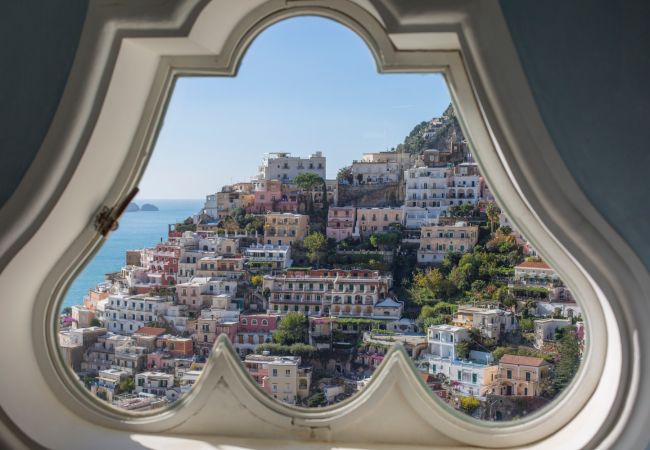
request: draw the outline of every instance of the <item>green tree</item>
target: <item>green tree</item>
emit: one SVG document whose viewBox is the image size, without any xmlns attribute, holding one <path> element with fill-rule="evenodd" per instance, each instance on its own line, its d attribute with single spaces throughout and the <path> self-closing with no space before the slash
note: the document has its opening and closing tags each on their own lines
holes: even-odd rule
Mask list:
<svg viewBox="0 0 650 450">
<path fill-rule="evenodd" d="M 457 356 L 462 359 L 469 359 L 470 349 L 470 343 L 466 341 L 462 341 L 464 342 L 459 342 L 455 344 L 455 348 Z"/>
<path fill-rule="evenodd" d="M 519 328 L 520 328 L 522 332 L 530 332 L 534 331 L 534 322 L 532 319 L 528 318 L 523 318 L 519 320 Z"/>
<path fill-rule="evenodd" d="M 344 167 L 340 169 L 339 170 L 337 174 L 337 179 L 340 183 L 341 182 L 345 181 L 351 184 L 353 182 L 353 178 L 350 167 Z"/>
<path fill-rule="evenodd" d="M 321 391 L 320 391 L 308 398 L 307 404 L 309 407 L 313 407 L 324 406 L 327 404 L 326 398 L 323 392 Z"/>
<path fill-rule="evenodd" d="M 499 215 L 501 214 L 501 210 L 495 202 L 489 202 L 486 208 L 486 214 L 491 226 L 491 232 L 494 233 L 494 229 L 495 223 L 499 222 Z"/>
<path fill-rule="evenodd" d="M 327 240 L 323 234 L 319 232 L 312 232 L 304 239 L 303 244 L 307 251 L 307 256 L 311 263 L 318 263 L 323 259 L 325 250 L 326 250 Z"/>
<path fill-rule="evenodd" d="M 90 326 L 93 327 L 101 327 L 102 325 L 100 321 L 97 318 L 93 317 L 90 322 Z"/>
<path fill-rule="evenodd" d="M 294 177 L 293 182 L 301 189 L 305 191 L 312 191 L 315 187 L 320 186 L 325 183 L 323 179 L 315 173 L 305 172 L 306 173 L 301 173 Z"/>
<path fill-rule="evenodd" d="M 263 280 L 263 276 L 261 275 L 252 275 L 251 278 L 251 284 L 252 282 L 253 286 L 258 287 L 262 285 Z"/>
<path fill-rule="evenodd" d="M 573 327 L 566 327 L 559 342 L 558 352 L 559 360 L 555 367 L 554 374 L 554 386 L 559 391 L 565 388 L 571 381 L 579 368 L 580 362 L 580 350 L 577 338 Z"/>
<path fill-rule="evenodd" d="M 459 398 L 460 408 L 465 412 L 470 415 L 478 408 L 480 407 L 480 401 L 476 398 L 472 396 L 460 396 Z"/>
<path fill-rule="evenodd" d="M 119 383 L 118 387 L 119 387 L 120 392 L 125 393 L 130 393 L 135 389 L 135 385 L 134 380 L 132 377 L 127 377 Z"/>
<path fill-rule="evenodd" d="M 392 250 L 396 248 L 400 244 L 402 236 L 400 230 L 391 230 L 377 235 L 377 241 L 375 247 L 379 247 L 384 250 Z"/>
<path fill-rule="evenodd" d="M 466 219 L 470 218 L 474 215 L 475 211 L 475 207 L 468 203 L 460 205 L 453 205 L 448 208 L 448 212 L 451 217 Z"/>
<path fill-rule="evenodd" d="M 447 281 L 441 272 L 438 268 L 434 268 L 423 271 L 416 271 L 413 276 L 408 292 L 412 300 L 419 305 L 433 304 L 440 300 L 443 295 L 447 292 Z"/>
<path fill-rule="evenodd" d="M 273 338 L 274 342 L 285 345 L 290 345 L 298 343 L 303 343 L 306 341 L 308 333 L 308 320 L 306 316 L 298 312 L 288 312 L 281 320 L 277 328 L 273 333 Z"/>
</svg>

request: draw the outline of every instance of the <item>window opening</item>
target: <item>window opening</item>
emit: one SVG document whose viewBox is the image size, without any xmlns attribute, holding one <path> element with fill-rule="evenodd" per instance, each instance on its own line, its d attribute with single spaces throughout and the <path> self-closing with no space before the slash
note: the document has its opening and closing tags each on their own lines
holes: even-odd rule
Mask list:
<svg viewBox="0 0 650 450">
<path fill-rule="evenodd" d="M 91 393 L 122 409 L 154 410 L 174 402 L 192 389 L 219 334 L 225 334 L 242 357 L 242 364 L 261 389 L 286 403 L 313 408 L 342 402 L 364 387 L 395 342 L 403 343 L 435 396 L 476 419 L 502 421 L 524 416 L 548 404 L 569 384 L 580 364 L 585 338 L 580 308 L 567 287 L 501 212 L 473 158 L 440 75 L 378 75 L 365 85 L 366 100 L 346 104 L 349 92 L 306 98 L 302 104 L 285 89 L 297 81 L 276 75 L 277 98 L 267 103 L 260 90 L 269 85 L 255 58 L 291 44 L 286 31 L 315 32 L 313 45 L 326 45 L 321 33 L 334 33 L 337 42 L 349 41 L 352 48 L 366 45 L 344 27 L 321 19 L 301 18 L 274 25 L 253 43 L 237 78 L 179 79 L 151 163 L 142 182 L 143 193 L 127 209 L 120 226 L 70 288 L 61 309 L 59 343 L 64 359 Z M 216 173 L 206 168 L 216 152 L 247 151 L 237 143 L 245 136 L 260 153 L 232 160 L 237 164 Z M 308 71 L 303 89 L 321 91 L 319 56 L 313 50 L 300 57 Z M 273 149 L 288 147 L 300 133 L 332 149 L 328 152 L 311 148 L 306 156 Z M 334 127 L 344 110 L 358 130 L 334 142 L 324 126 Z M 291 102 L 300 103 L 299 125 L 288 127 L 275 119 L 275 107 L 292 114 Z M 219 127 L 221 138 L 213 141 L 194 125 L 207 126 L 203 116 L 210 117 L 210 128 Z M 376 151 L 357 156 L 355 148 L 370 140 Z M 195 124 L 182 113 L 185 104 L 197 108 Z M 303 295 L 304 286 L 326 292 L 321 296 Z M 205 196 L 205 200 L 172 200 L 185 195 Z M 341 300 L 334 292 L 364 292 Z M 369 118 L 384 125 L 364 131 Z M 224 96 L 226 84 L 240 97 Z M 377 110 L 389 111 L 384 118 L 374 117 Z M 365 227 L 366 217 L 381 224 Z M 321 365 L 325 354 L 333 364 Z M 433 197 L 442 201 L 416 203 Z M 372 63 L 364 47 L 365 63 Z M 387 108 L 370 107 L 378 101 Z M 157 164 L 175 169 L 164 172 Z M 256 96 L 236 85 L 247 86 Z"/>
</svg>

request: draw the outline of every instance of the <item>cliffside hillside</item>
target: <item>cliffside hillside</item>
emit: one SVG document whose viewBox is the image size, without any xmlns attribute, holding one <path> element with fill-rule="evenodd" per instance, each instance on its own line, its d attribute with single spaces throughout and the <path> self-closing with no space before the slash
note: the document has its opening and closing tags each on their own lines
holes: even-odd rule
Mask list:
<svg viewBox="0 0 650 450">
<path fill-rule="evenodd" d="M 404 142 L 398 145 L 394 151 L 421 154 L 424 150 L 429 149 L 448 150 L 452 143 L 459 143 L 465 140 L 452 104 L 450 104 L 441 117 L 431 119 L 430 121 L 424 121 L 415 126 L 408 136 L 405 137 Z"/>
</svg>

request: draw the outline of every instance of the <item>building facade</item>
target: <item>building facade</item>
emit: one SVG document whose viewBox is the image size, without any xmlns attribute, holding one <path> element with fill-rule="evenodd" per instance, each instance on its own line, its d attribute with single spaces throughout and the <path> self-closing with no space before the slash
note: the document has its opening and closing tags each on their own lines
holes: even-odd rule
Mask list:
<svg viewBox="0 0 650 450">
<path fill-rule="evenodd" d="M 328 211 L 326 234 L 327 238 L 335 239 L 338 242 L 348 238 L 352 237 L 354 230 L 356 208 L 347 206 L 349 207 L 330 207 Z"/>
<path fill-rule="evenodd" d="M 282 275 L 264 277 L 263 288 L 270 289 L 269 313 L 283 315 L 289 312 L 300 312 L 309 316 L 326 316 L 394 318 L 397 311 L 401 312 L 401 302 L 381 305 L 381 301 L 387 299 L 392 285 L 392 277 L 368 269 L 350 270 L 339 270 L 316 269 L 312 270 L 289 270 Z M 384 311 L 391 311 L 391 316 L 384 316 Z"/>
<path fill-rule="evenodd" d="M 291 404 L 296 404 L 308 396 L 311 383 L 311 368 L 301 367 L 301 357 L 288 356 L 248 355 L 244 361 L 245 367 L 257 383 L 273 398 L 284 403 Z"/>
<path fill-rule="evenodd" d="M 290 245 L 296 241 L 302 241 L 307 235 L 309 231 L 309 216 L 305 215 L 288 213 L 270 213 L 265 216 L 264 235 L 264 243 L 268 245 L 280 246 L 285 245 Z"/>
<path fill-rule="evenodd" d="M 245 249 L 244 253 L 245 265 L 247 269 L 253 273 L 283 270 L 292 266 L 291 253 L 291 247 L 287 245 L 256 244 Z"/>
<path fill-rule="evenodd" d="M 285 183 L 291 182 L 296 176 L 302 173 L 313 173 L 325 180 L 326 176 L 326 159 L 322 152 L 318 151 L 305 158 L 291 156 L 291 153 L 280 152 L 267 154 L 258 168 L 258 172 L 252 181 L 261 180 L 279 180 Z"/>
<path fill-rule="evenodd" d="M 479 227 L 476 225 L 470 225 L 464 222 L 457 222 L 453 225 L 426 225 L 421 228 L 420 240 L 418 252 L 418 263 L 433 263 L 442 262 L 446 254 L 452 252 L 466 252 L 471 251 L 478 241 Z"/>
<path fill-rule="evenodd" d="M 541 358 L 505 354 L 500 358 L 498 366 L 498 385 L 497 392 L 499 395 L 534 396 L 539 396 L 542 392 L 542 383 L 548 376 L 551 368 L 550 364 Z"/>
<path fill-rule="evenodd" d="M 355 235 L 366 238 L 372 234 L 380 233 L 390 231 L 392 226 L 399 225 L 403 225 L 403 209 L 400 207 L 385 207 L 381 208 L 357 208 L 356 213 L 356 220 Z"/>
</svg>

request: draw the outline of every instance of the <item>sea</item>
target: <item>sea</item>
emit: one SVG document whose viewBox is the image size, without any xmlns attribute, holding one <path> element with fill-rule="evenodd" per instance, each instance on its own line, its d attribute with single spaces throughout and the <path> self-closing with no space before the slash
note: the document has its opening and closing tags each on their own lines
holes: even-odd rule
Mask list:
<svg viewBox="0 0 650 450">
<path fill-rule="evenodd" d="M 181 222 L 187 218 L 197 213 L 203 206 L 203 199 L 141 199 L 137 198 L 133 201 L 140 206 L 146 203 L 152 204 L 158 207 L 159 211 L 147 211 L 125 212 L 119 220 L 119 228 L 111 233 L 100 249 L 70 286 L 62 304 L 62 308 L 74 305 L 81 304 L 89 289 L 104 281 L 106 273 L 119 271 L 125 263 L 126 250 L 155 246 L 156 242 L 166 241 L 169 224 Z"/>
</svg>

